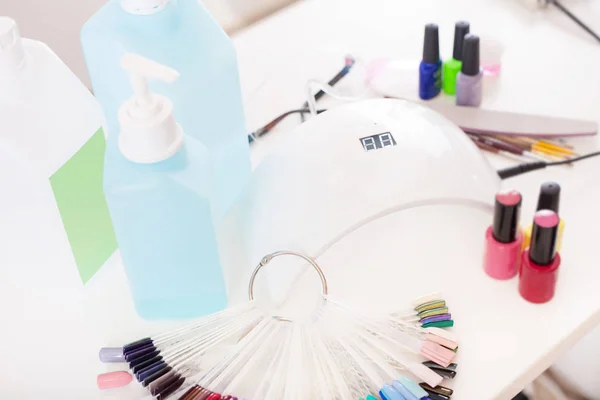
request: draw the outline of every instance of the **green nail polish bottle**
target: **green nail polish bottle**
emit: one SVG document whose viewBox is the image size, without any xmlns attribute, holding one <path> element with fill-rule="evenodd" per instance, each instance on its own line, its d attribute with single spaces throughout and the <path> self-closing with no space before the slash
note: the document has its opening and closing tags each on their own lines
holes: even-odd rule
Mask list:
<svg viewBox="0 0 600 400">
<path fill-rule="evenodd" d="M 452 95 L 455 94 L 456 86 L 456 78 L 462 67 L 462 52 L 464 36 L 470 32 L 470 26 L 468 22 L 460 21 L 455 24 L 455 33 L 454 40 L 453 57 L 445 61 L 443 65 L 443 89 L 444 93 Z"/>
</svg>

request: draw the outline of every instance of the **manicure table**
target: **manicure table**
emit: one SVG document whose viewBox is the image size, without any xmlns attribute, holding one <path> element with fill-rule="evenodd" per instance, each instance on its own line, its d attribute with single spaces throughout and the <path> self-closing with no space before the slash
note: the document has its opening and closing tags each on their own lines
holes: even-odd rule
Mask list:
<svg viewBox="0 0 600 400">
<path fill-rule="evenodd" d="M 484 231 L 491 222 L 491 215 L 465 210 L 441 209 L 397 217 L 398 225 L 375 223 L 346 242 L 342 242 L 320 259 L 330 282 L 330 292 L 365 305 L 376 297 L 384 305 L 397 301 L 406 301 L 429 290 L 444 291 L 454 317 L 460 342 L 457 377 L 447 385 L 455 390 L 452 400 L 510 400 L 600 322 L 600 272 L 597 255 L 600 233 L 600 157 L 565 167 L 549 168 L 505 181 L 502 186 L 519 189 L 523 195 L 522 224 L 530 222 L 541 182 L 553 179 L 562 185 L 561 215 L 566 222 L 561 271 L 555 299 L 541 306 L 527 303 L 518 295 L 516 279 L 504 283 L 487 278 L 481 267 Z M 352 54 L 360 60 L 354 71 L 358 73 L 371 58 L 384 57 L 421 61 L 423 26 L 430 21 L 440 24 L 442 57 L 450 57 L 455 21 L 470 20 L 472 32 L 494 37 L 506 46 L 501 75 L 485 82 L 483 107 L 497 110 L 600 121 L 600 46 L 555 10 L 537 9 L 533 0 L 425 0 L 415 1 L 379 0 L 303 0 L 234 35 L 249 130 L 257 129 L 285 111 L 299 108 L 306 99 L 306 82 L 311 79 L 326 81 L 341 68 L 344 54 Z M 138 399 L 148 394 L 136 384 L 115 391 L 99 392 L 95 385 L 96 374 L 123 368 L 99 363 L 97 356 L 100 346 L 112 346 L 178 326 L 180 322 L 150 322 L 141 320 L 135 312 L 118 252 L 81 290 L 77 305 L 60 299 L 60 283 L 48 276 L 49 293 L 33 292 L 23 285 L 2 285 L 0 309 L 4 311 L 2 341 L 23 356 L 0 365 L 3 398 Z M 252 147 L 253 165 L 260 163 L 300 121 L 293 115 Z M 349 95 L 359 95 L 360 80 L 349 76 L 338 87 Z M 581 153 L 598 149 L 596 137 L 572 140 Z M 510 165 L 512 161 L 489 155 L 489 162 L 496 168 Z M 456 221 L 454 226 L 436 226 L 436 217 L 442 214 Z M 442 238 L 433 252 L 430 246 L 431 225 Z M 32 305 L 45 298 L 52 306 L 45 310 Z M 353 244 L 358 240 L 364 245 L 362 254 Z M 333 106 L 325 97 L 323 105 Z"/>
</svg>

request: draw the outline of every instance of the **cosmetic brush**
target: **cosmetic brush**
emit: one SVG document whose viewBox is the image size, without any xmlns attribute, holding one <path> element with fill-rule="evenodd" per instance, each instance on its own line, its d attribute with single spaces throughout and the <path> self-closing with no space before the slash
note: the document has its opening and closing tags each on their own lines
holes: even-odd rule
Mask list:
<svg viewBox="0 0 600 400">
<path fill-rule="evenodd" d="M 523 150 L 520 146 L 512 143 L 506 142 L 494 137 L 481 135 L 468 134 L 471 139 L 475 141 L 483 144 L 497 149 L 503 151 L 514 154 L 514 155 L 521 156 L 539 161 L 540 157 L 532 152 Z"/>
<path fill-rule="evenodd" d="M 497 138 L 500 140 L 511 143 L 520 147 L 525 151 L 537 150 L 541 152 L 546 152 L 546 150 L 550 151 L 546 154 L 552 155 L 552 152 L 560 153 L 559 154 L 564 157 L 569 156 L 577 156 L 577 154 L 570 148 L 547 141 L 538 140 L 522 137 L 524 138 L 514 137 L 498 136 Z"/>
<path fill-rule="evenodd" d="M 530 158 L 526 158 L 518 155 L 501 150 L 491 146 L 487 145 L 475 140 L 472 140 L 475 144 L 480 150 L 484 151 L 501 156 L 508 159 L 519 162 L 525 162 L 531 160 Z"/>
<path fill-rule="evenodd" d="M 539 142 L 549 144 L 555 146 L 557 146 L 566 150 L 569 150 L 574 151 L 575 147 L 567 142 L 564 138 L 560 138 L 552 139 L 548 138 L 544 138 L 540 140 L 539 141 Z"/>
<path fill-rule="evenodd" d="M 531 146 L 533 152 L 536 152 L 543 153 L 549 156 L 558 158 L 562 159 L 569 158 L 571 154 L 567 154 L 562 151 L 556 150 L 551 149 L 544 145 L 537 143 Z"/>
</svg>

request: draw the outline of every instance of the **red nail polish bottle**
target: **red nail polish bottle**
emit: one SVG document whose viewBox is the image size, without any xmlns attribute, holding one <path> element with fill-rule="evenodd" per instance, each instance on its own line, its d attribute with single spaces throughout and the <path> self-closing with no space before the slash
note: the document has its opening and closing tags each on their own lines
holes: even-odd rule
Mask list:
<svg viewBox="0 0 600 400">
<path fill-rule="evenodd" d="M 560 219 L 554 211 L 548 210 L 542 210 L 535 213 L 531 241 L 531 246 L 524 251 L 522 255 L 522 264 L 519 276 L 519 292 L 524 299 L 532 303 L 545 303 L 549 301 L 554 297 L 556 284 L 561 260 L 560 256 L 556 251 L 556 246 Z"/>
</svg>

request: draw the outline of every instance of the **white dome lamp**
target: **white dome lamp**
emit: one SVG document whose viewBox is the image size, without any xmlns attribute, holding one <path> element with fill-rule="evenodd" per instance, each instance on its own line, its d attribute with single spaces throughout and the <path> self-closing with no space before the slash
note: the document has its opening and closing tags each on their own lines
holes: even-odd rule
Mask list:
<svg viewBox="0 0 600 400">
<path fill-rule="evenodd" d="M 427 205 L 465 205 L 488 211 L 492 210 L 494 197 L 500 186 L 500 178 L 479 150 L 459 128 L 437 113 L 420 105 L 402 100 L 374 99 L 334 108 L 309 120 L 287 136 L 282 142 L 255 170 L 251 183 L 228 215 L 223 226 L 231 252 L 224 249 L 222 263 L 230 278 L 232 301 L 245 297 L 245 286 L 251 268 L 264 254 L 283 249 L 294 249 L 316 258 L 347 235 L 370 222 L 404 210 Z M 289 276 L 282 282 L 281 274 L 277 274 L 277 286 L 285 289 L 296 278 Z"/>
</svg>

